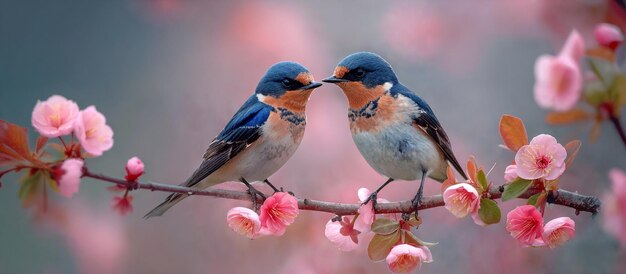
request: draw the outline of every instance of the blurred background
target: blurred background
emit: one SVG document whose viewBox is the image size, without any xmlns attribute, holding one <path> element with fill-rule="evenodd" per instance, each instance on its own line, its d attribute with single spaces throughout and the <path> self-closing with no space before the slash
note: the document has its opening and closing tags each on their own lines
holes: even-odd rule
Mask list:
<svg viewBox="0 0 626 274">
<path fill-rule="evenodd" d="M 192 0 L 40 1 L 0 0 L 0 118 L 27 127 L 35 139 L 29 118 L 36 102 L 57 93 L 77 102 L 81 108 L 95 104 L 114 131 L 115 146 L 102 157 L 86 161 L 91 170 L 122 177 L 126 160 L 137 155 L 147 164 L 144 179 L 170 184 L 182 182 L 197 166 L 207 146 L 251 92 L 268 67 L 281 60 L 294 60 L 308 67 L 318 80 L 331 74 L 336 63 L 350 53 L 366 50 L 380 54 L 392 64 L 402 82 L 428 101 L 446 129 L 461 163 L 473 154 L 486 169 L 497 163 L 488 179 L 500 185 L 504 169 L 515 155 L 499 147 L 498 120 L 506 112 L 524 118 L 530 137 L 547 132 L 563 143 L 582 138 L 583 147 L 573 167 L 565 172 L 561 187 L 599 197 L 609 189 L 608 169 L 626 167 L 623 145 L 608 123 L 596 144 L 587 141 L 591 123 L 560 127 L 548 126 L 544 121 L 545 112 L 533 102 L 534 62 L 539 54 L 556 54 L 570 31 L 575 28 L 592 44 L 594 25 L 608 20 L 624 28 L 624 2 L 599 0 L 558 1 L 522 0 L 496 1 L 233 1 L 225 2 Z M 0 273 L 388 273 L 386 264 L 369 262 L 364 245 L 357 251 L 343 254 L 324 237 L 324 226 L 332 214 L 304 211 L 283 237 L 249 240 L 231 231 L 225 221 L 227 209 L 249 203 L 204 197 L 190 197 L 162 217 L 145 220 L 140 218 L 167 194 L 135 191 L 134 213 L 122 217 L 110 209 L 112 195 L 106 183 L 84 179 L 79 194 L 68 200 L 52 195 L 70 225 L 63 228 L 43 222 L 23 207 L 17 197 L 19 176 L 5 176 L 0 193 Z M 573 209 L 554 206 L 547 209 L 546 220 L 566 215 L 576 220 L 576 239 L 557 249 L 522 248 L 504 229 L 504 222 L 485 228 L 476 226 L 470 218 L 458 219 L 442 208 L 424 211 L 418 237 L 439 244 L 431 249 L 436 262 L 422 266 L 420 273 L 622 273 L 626 267 L 626 255 L 615 239 L 602 231 L 601 218 L 585 213 L 575 217 Z M 376 188 L 385 180 L 367 165 L 352 142 L 348 126 L 346 99 L 335 85 L 324 85 L 313 94 L 307 108 L 308 122 L 304 140 L 292 160 L 271 178 L 273 183 L 295 192 L 296 196 L 340 202 L 357 202 L 358 187 Z M 393 200 L 410 199 L 419 187 L 416 182 L 395 182 L 378 196 Z M 440 186 L 432 181 L 426 183 L 426 195 L 439 193 Z M 503 204 L 504 213 L 524 202 L 520 200 Z"/>
</svg>

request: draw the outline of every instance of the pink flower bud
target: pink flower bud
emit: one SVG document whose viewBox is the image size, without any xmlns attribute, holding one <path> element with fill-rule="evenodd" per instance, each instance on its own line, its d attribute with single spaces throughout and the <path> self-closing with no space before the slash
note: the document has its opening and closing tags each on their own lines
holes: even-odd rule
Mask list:
<svg viewBox="0 0 626 274">
<path fill-rule="evenodd" d="M 234 231 L 251 239 L 252 239 L 258 236 L 261 229 L 261 223 L 258 214 L 252 210 L 247 208 L 241 207 L 236 207 L 229 210 L 227 214 L 227 222 L 229 227 Z"/>
<path fill-rule="evenodd" d="M 113 145 L 113 130 L 107 125 L 105 116 L 98 112 L 94 106 L 90 106 L 80 112 L 76 120 L 75 127 L 75 132 L 77 137 L 85 151 L 94 156 L 100 156 L 105 151 L 109 150 Z"/>
<path fill-rule="evenodd" d="M 480 197 L 477 191 L 474 187 L 467 183 L 461 183 L 450 186 L 446 189 L 443 194 L 443 199 L 445 203 L 445 208 L 452 213 L 455 217 L 461 218 L 466 216 L 471 213 L 477 212 L 480 206 Z"/>
<path fill-rule="evenodd" d="M 59 187 L 60 194 L 66 197 L 70 197 L 79 190 L 80 181 L 82 174 L 82 169 L 84 165 L 83 160 L 74 158 L 71 158 L 64 161 L 61 166 L 61 174 L 59 178 L 56 178 L 58 183 Z"/>
<path fill-rule="evenodd" d="M 565 243 L 574 237 L 575 233 L 575 222 L 571 218 L 567 217 L 561 217 L 552 220 L 545 224 L 543 234 L 543 239 L 546 245 L 547 245 L 551 248 L 554 248 Z"/>
<path fill-rule="evenodd" d="M 58 95 L 53 95 L 45 101 L 38 101 L 32 113 L 31 121 L 35 129 L 42 135 L 49 138 L 53 138 L 69 134 L 73 131 L 75 121 L 79 113 L 79 107 L 75 102 Z"/>
<path fill-rule="evenodd" d="M 507 214 L 507 219 L 506 230 L 516 239 L 525 246 L 543 245 L 543 241 L 542 237 L 543 233 L 543 220 L 540 212 L 532 205 L 523 205 L 515 208 Z"/>
<path fill-rule="evenodd" d="M 293 223 L 299 212 L 297 200 L 296 198 L 289 194 L 284 192 L 277 192 L 266 199 L 260 209 L 260 219 L 262 227 L 270 234 L 280 236 L 285 233 L 287 227 Z"/>
<path fill-rule="evenodd" d="M 423 246 L 417 247 L 412 245 L 406 244 L 401 244 L 393 247 L 386 259 L 387 264 L 390 270 L 395 273 L 403 273 L 410 272 L 416 268 L 420 268 L 422 263 L 429 263 L 433 261 L 431 253 L 427 246 Z"/>
<path fill-rule="evenodd" d="M 507 166 L 505 170 L 504 178 L 506 182 L 511 182 L 517 179 L 518 178 L 517 171 L 516 172 L 517 166 L 514 164 Z"/>
<path fill-rule="evenodd" d="M 518 176 L 524 179 L 532 180 L 542 178 L 548 180 L 552 180 L 556 179 L 564 172 L 566 167 L 565 162 L 567 155 L 567 151 L 552 135 L 542 134 L 533 138 L 529 145 L 525 145 L 520 148 L 515 156 L 516 170 Z"/>
<path fill-rule="evenodd" d="M 621 30 L 616 26 L 611 24 L 605 23 L 601 23 L 596 26 L 594 34 L 597 41 L 599 45 L 615 50 L 624 40 L 624 36 Z"/>
<path fill-rule="evenodd" d="M 127 174 L 125 178 L 128 181 L 136 181 L 144 172 L 144 163 L 137 157 L 131 157 L 127 162 L 125 169 Z"/>
<path fill-rule="evenodd" d="M 374 222 L 375 216 L 373 205 L 371 201 L 366 204 L 360 206 L 358 210 L 359 216 L 355 222 L 354 228 L 361 232 L 366 232 L 370 231 L 372 223 Z M 371 192 L 366 188 L 360 188 L 357 193 L 360 201 L 363 202 L 370 196 Z"/>
</svg>

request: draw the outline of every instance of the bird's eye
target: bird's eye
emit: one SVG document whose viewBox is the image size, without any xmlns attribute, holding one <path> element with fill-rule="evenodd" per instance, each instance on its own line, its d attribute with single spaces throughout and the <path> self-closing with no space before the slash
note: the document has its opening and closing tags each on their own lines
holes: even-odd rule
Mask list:
<svg viewBox="0 0 626 274">
<path fill-rule="evenodd" d="M 292 81 L 288 79 L 283 79 L 285 80 L 282 80 L 281 84 L 284 86 L 282 87 L 289 88 L 292 86 Z"/>
<path fill-rule="evenodd" d="M 364 77 L 366 72 L 365 71 L 364 69 L 360 68 L 358 68 L 355 72 L 355 77 L 356 75 L 359 79 L 360 78 Z"/>
</svg>

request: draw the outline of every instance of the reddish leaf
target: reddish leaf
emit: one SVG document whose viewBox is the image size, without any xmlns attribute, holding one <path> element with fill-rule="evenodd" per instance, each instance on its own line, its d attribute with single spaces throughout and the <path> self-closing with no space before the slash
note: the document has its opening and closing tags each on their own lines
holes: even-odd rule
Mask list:
<svg viewBox="0 0 626 274">
<path fill-rule="evenodd" d="M 18 161 L 23 160 L 34 161 L 32 154 L 28 146 L 27 130 L 24 128 L 0 119 L 0 153 L 4 154 L 4 158 L 10 158 Z"/>
<path fill-rule="evenodd" d="M 475 160 L 476 159 L 472 156 L 468 159 L 467 164 L 467 172 L 469 177 L 471 181 L 475 183 L 478 181 L 477 176 L 477 168 L 478 170 Z"/>
<path fill-rule="evenodd" d="M 546 123 L 556 125 L 560 125 L 574 123 L 588 120 L 594 117 L 584 110 L 579 108 L 576 108 L 571 110 L 563 112 L 551 112 L 546 115 Z"/>
<path fill-rule="evenodd" d="M 501 118 L 499 128 L 502 139 L 505 145 L 510 149 L 515 152 L 524 145 L 528 144 L 528 139 L 526 131 L 523 122 L 520 118 L 510 115 L 504 114 Z"/>
<path fill-rule="evenodd" d="M 392 220 L 383 218 L 378 218 L 372 223 L 371 227 L 371 231 L 375 233 L 375 234 L 384 235 L 389 235 L 396 232 L 400 227 L 399 222 L 397 221 Z"/>
<path fill-rule="evenodd" d="M 615 56 L 614 51 L 610 49 L 605 47 L 595 47 L 597 48 L 593 48 L 586 50 L 586 55 L 595 57 L 603 59 L 611 62 L 615 61 Z"/>
<path fill-rule="evenodd" d="M 47 142 L 48 140 L 49 139 L 43 136 L 39 136 L 36 143 L 36 153 L 39 153 L 40 151 Z"/>
<path fill-rule="evenodd" d="M 456 182 L 456 181 L 453 170 L 452 169 L 449 165 L 447 168 L 447 179 L 442 183 L 441 188 L 442 193 L 449 187 L 457 183 Z"/>
<path fill-rule="evenodd" d="M 577 140 L 573 140 L 566 144 L 565 146 L 568 156 L 567 160 L 566 161 L 566 167 L 569 167 L 572 163 L 576 157 L 580 149 L 581 145 L 581 141 Z"/>
</svg>

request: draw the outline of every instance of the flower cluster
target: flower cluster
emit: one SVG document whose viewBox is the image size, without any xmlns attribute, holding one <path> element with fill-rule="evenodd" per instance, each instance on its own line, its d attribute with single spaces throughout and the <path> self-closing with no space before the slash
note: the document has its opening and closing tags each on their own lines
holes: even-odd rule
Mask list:
<svg viewBox="0 0 626 274">
<path fill-rule="evenodd" d="M 565 242 L 574 237 L 574 221 L 565 217 L 554 219 L 543 226 L 543 216 L 549 193 L 558 190 L 559 178 L 573 160 L 580 146 L 580 141 L 572 141 L 564 147 L 552 135 L 542 134 L 535 137 L 529 142 L 522 120 L 514 116 L 504 115 L 500 123 L 500 132 L 506 148 L 516 152 L 514 163 L 506 167 L 504 178 L 508 183 L 505 187 L 502 197 L 503 202 L 520 196 L 532 188 L 536 190 L 536 194 L 532 195 L 528 200 L 528 205 L 518 207 L 507 214 L 507 229 L 513 237 L 525 246 L 548 246 L 552 248 Z M 571 152 L 568 159 L 568 148 Z"/>
<path fill-rule="evenodd" d="M 368 248 L 368 254 L 371 260 L 376 261 L 385 260 L 390 270 L 396 273 L 409 272 L 420 267 L 422 263 L 429 263 L 433 261 L 431 253 L 428 247 L 434 245 L 420 240 L 411 231 L 411 227 L 417 227 L 422 222 L 413 215 L 407 220 L 402 219 L 396 214 L 388 214 L 377 216 L 372 202 L 364 203 L 372 193 L 366 188 L 360 188 L 356 194 L 362 203 L 358 210 L 358 214 L 354 216 L 338 216 L 328 221 L 326 225 L 325 236 L 342 251 L 351 251 L 356 249 L 363 240 L 371 238 Z M 377 198 L 377 203 L 388 203 L 387 199 Z"/>
<path fill-rule="evenodd" d="M 553 248 L 563 244 L 573 238 L 575 234 L 575 223 L 570 217 L 562 217 L 554 219 L 544 225 L 542 215 L 534 205 L 524 205 L 516 208 L 508 213 L 507 218 L 506 230 L 510 232 L 511 236 L 518 240 L 523 245 L 537 247 L 546 246 Z"/>
<path fill-rule="evenodd" d="M 540 107 L 552 110 L 546 117 L 547 122 L 553 124 L 566 124 L 588 120 L 592 120 L 594 124 L 591 134 L 592 141 L 598 137 L 600 130 L 600 123 L 605 120 L 611 120 L 626 146 L 626 136 L 619 125 L 620 110 L 626 103 L 626 75 L 621 72 L 616 60 L 617 50 L 623 43 L 624 35 L 618 27 L 607 23 L 603 23 L 596 26 L 594 34 L 597 46 L 585 46 L 584 40 L 577 31 L 573 30 L 557 56 L 543 55 L 538 57 L 535 64 L 535 81 L 534 94 L 535 100 Z M 584 56 L 590 70 L 586 72 L 581 65 L 581 60 Z M 577 106 L 578 102 L 583 102 L 584 106 Z"/>
<path fill-rule="evenodd" d="M 254 239 L 263 236 L 269 235 L 280 236 L 285 233 L 287 226 L 292 224 L 299 213 L 298 203 L 296 198 L 288 193 L 284 192 L 277 192 L 266 199 L 260 208 L 260 214 L 250 209 L 243 207 L 235 207 L 228 211 L 227 216 L 227 222 L 229 227 L 234 231 L 251 239 Z"/>
</svg>

